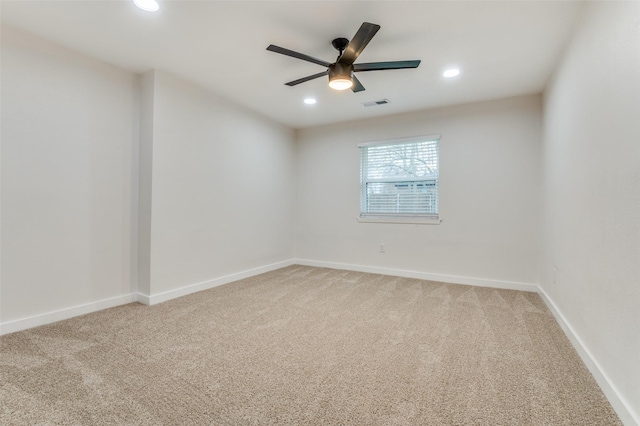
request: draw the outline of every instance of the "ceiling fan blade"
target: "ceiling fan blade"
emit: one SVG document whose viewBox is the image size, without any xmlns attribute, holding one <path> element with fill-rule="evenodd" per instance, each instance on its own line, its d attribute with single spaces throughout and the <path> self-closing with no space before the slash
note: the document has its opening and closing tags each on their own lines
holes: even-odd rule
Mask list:
<svg viewBox="0 0 640 426">
<path fill-rule="evenodd" d="M 355 75 L 352 76 L 353 85 L 351 89 L 354 93 L 358 92 L 363 91 L 366 89 L 364 87 Z"/>
<path fill-rule="evenodd" d="M 317 64 L 322 66 L 327 67 L 332 64 L 328 62 L 297 52 L 288 49 L 273 45 L 269 45 L 267 48 L 268 51 L 270 51 L 303 60 Z"/>
<path fill-rule="evenodd" d="M 339 60 L 339 63 L 351 65 L 358 57 L 380 28 L 380 25 L 364 22 L 347 46 Z"/>
<path fill-rule="evenodd" d="M 302 78 L 286 83 L 284 84 L 290 86 L 294 86 L 304 82 L 308 81 L 324 76 L 328 75 L 328 71 L 324 71 L 324 72 L 319 73 Z"/>
<path fill-rule="evenodd" d="M 401 69 L 416 68 L 420 65 L 421 61 L 419 60 L 410 60 L 406 61 L 396 61 L 382 62 L 362 63 L 353 65 L 353 72 L 372 71 L 380 70 Z"/>
</svg>

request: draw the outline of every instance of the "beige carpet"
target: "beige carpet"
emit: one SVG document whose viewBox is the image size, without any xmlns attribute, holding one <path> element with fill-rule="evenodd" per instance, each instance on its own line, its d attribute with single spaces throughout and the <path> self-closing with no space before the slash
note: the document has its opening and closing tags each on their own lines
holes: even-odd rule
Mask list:
<svg viewBox="0 0 640 426">
<path fill-rule="evenodd" d="M 456 285 L 311 267 L 294 266 L 150 307 L 132 304 L 1 337 L 0 357 L 0 424 L 249 425 L 253 424 L 400 425 L 619 425 L 618 418 L 541 299 L 533 293 Z"/>
</svg>

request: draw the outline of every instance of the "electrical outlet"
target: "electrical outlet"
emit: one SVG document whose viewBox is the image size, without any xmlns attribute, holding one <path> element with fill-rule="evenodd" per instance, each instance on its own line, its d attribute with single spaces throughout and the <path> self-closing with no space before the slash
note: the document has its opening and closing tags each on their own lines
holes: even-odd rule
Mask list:
<svg viewBox="0 0 640 426">
<path fill-rule="evenodd" d="M 379 248 L 380 253 L 385 253 L 385 246 L 382 242 L 380 245 L 380 250 Z"/>
</svg>

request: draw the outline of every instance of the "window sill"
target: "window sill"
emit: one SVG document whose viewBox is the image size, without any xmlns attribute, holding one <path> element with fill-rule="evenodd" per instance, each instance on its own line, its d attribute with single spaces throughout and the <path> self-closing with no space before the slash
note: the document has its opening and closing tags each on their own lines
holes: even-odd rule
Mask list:
<svg viewBox="0 0 640 426">
<path fill-rule="evenodd" d="M 440 219 L 428 218 L 416 216 L 411 217 L 389 216 L 388 217 L 382 216 L 368 216 L 366 217 L 358 217 L 357 220 L 360 223 L 378 223 L 401 224 L 411 224 L 434 225 L 438 225 L 443 221 Z"/>
</svg>

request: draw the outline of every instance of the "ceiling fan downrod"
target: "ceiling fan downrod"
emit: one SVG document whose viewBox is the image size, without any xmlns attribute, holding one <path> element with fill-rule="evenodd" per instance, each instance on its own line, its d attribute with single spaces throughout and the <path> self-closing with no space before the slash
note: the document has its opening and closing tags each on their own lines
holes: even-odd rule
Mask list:
<svg viewBox="0 0 640 426">
<path fill-rule="evenodd" d="M 347 46 L 349 42 L 349 40 L 341 37 L 342 38 L 337 38 L 332 41 L 332 44 L 335 49 L 339 51 L 339 54 L 337 59 L 335 60 L 337 61 L 339 60 Z"/>
</svg>

